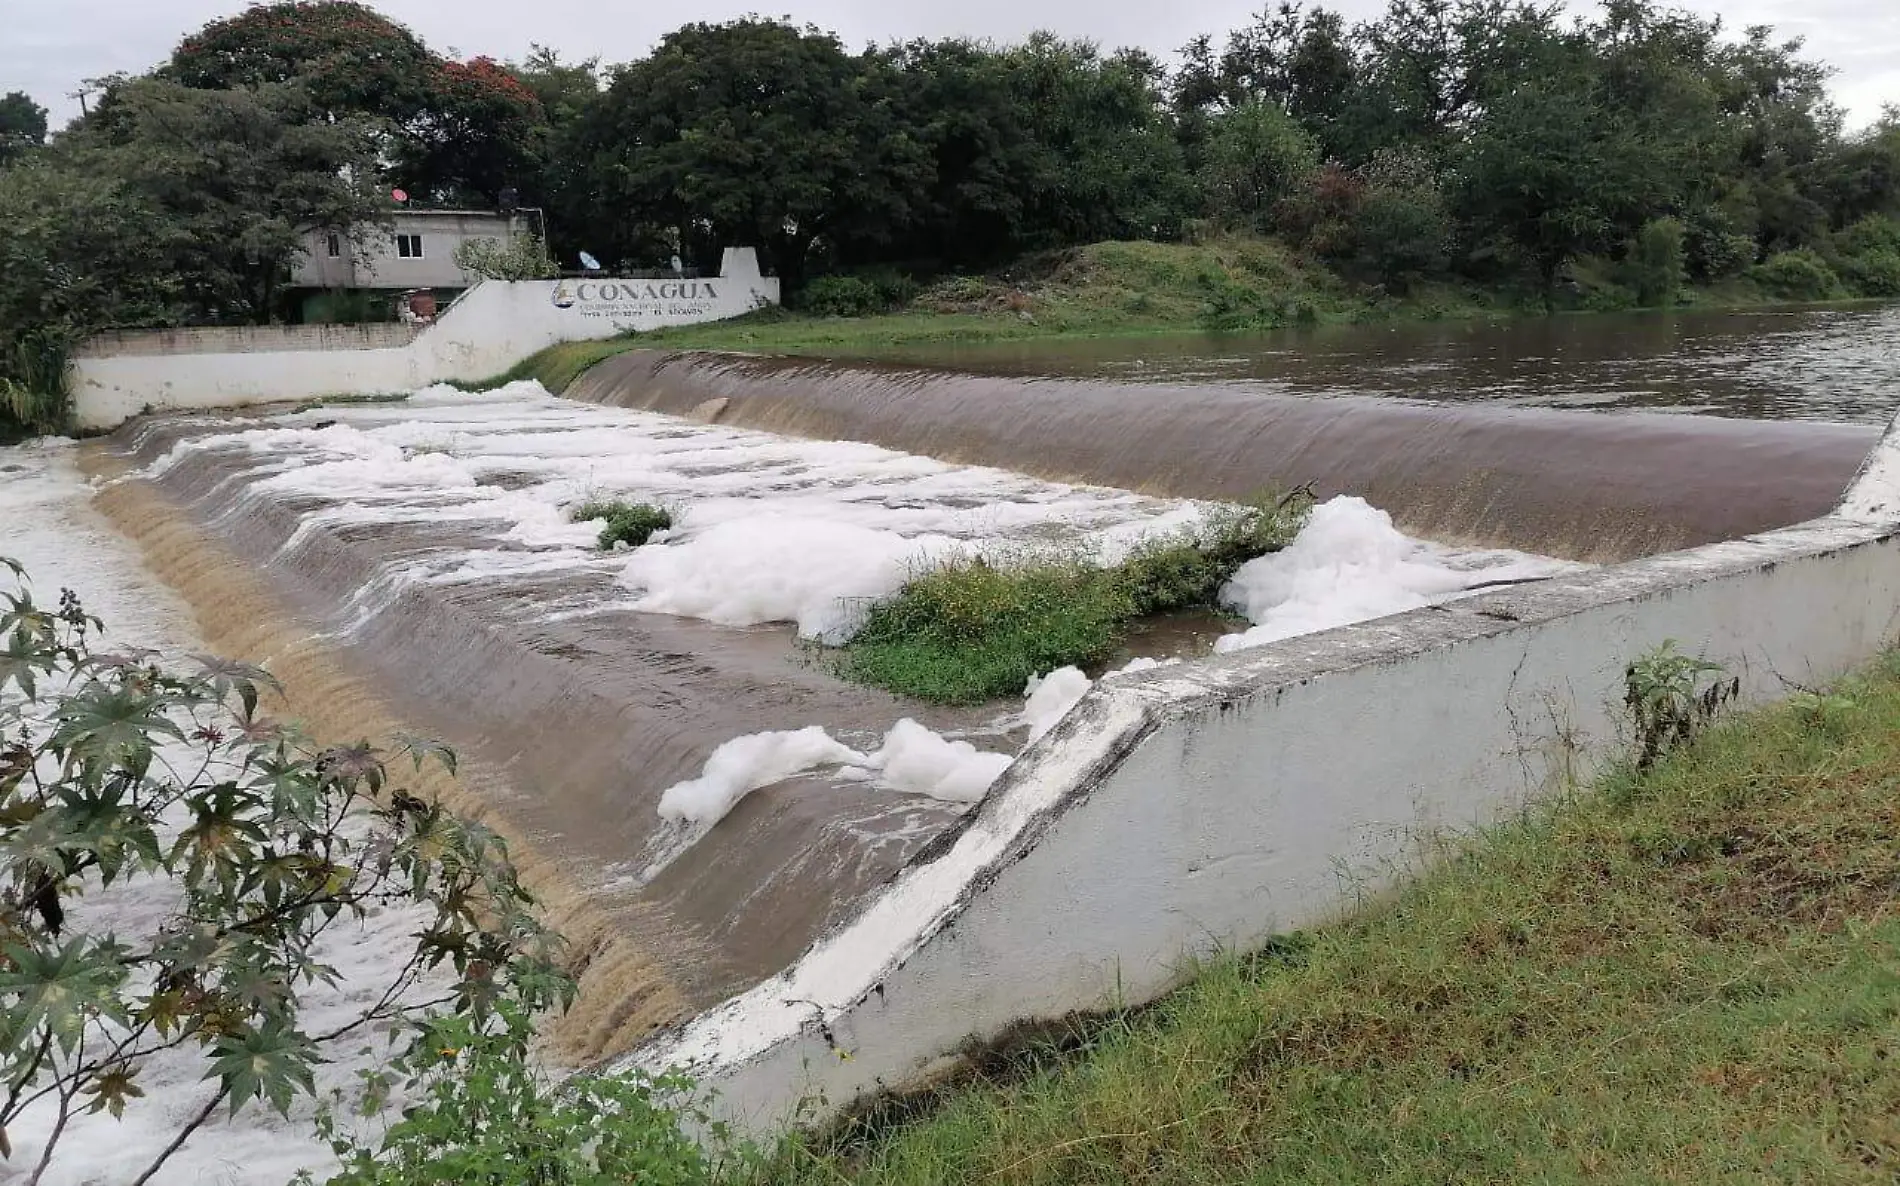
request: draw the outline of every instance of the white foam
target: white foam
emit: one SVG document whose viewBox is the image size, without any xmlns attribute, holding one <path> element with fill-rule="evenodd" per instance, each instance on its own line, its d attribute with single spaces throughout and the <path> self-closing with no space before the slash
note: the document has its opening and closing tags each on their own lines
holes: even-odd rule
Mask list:
<svg viewBox="0 0 1900 1186">
<path fill-rule="evenodd" d="M 1249 630 L 1220 637 L 1214 648 L 1223 653 L 1423 607 L 1456 596 L 1478 582 L 1532 578 L 1575 567 L 1544 558 L 1509 552 L 1458 552 L 1408 537 L 1395 527 L 1389 514 L 1354 496 L 1338 496 L 1314 508 L 1307 524 L 1288 548 L 1243 564 L 1222 592 L 1222 601 L 1255 623 Z"/>
<path fill-rule="evenodd" d="M 725 625 L 742 626 L 785 621 L 795 622 L 801 635 L 831 643 L 841 642 L 854 632 L 867 602 L 893 594 L 929 559 L 955 549 L 956 541 L 940 536 L 914 537 L 816 518 L 766 514 L 724 523 L 672 545 L 636 549 L 622 571 L 622 583 L 641 592 L 636 609 L 701 618 Z"/>
<path fill-rule="evenodd" d="M 301 523 L 286 549 L 295 550 L 314 532 L 343 525 L 455 524 L 472 537 L 465 546 L 444 545 L 427 569 L 403 573 L 404 580 L 441 581 L 450 573 L 484 570 L 483 556 L 523 547 L 535 550 L 534 574 L 614 566 L 623 573 L 621 606 L 700 617 L 732 626 L 789 620 L 807 636 L 839 641 L 855 623 L 866 600 L 891 594 L 917 567 L 956 551 L 1002 554 L 1050 546 L 1111 561 L 1143 538 L 1181 531 L 1202 519 L 1204 504 L 1042 481 L 992 468 L 953 465 L 855 442 L 801 440 L 554 398 L 530 381 L 480 394 L 435 386 L 399 403 L 324 407 L 252 421 L 222 420 L 210 434 L 178 443 L 143 473 L 157 477 L 189 457 L 212 453 L 232 475 L 222 505 L 239 506 L 247 496 L 298 500 Z M 675 507 L 679 524 L 665 537 L 628 555 L 602 556 L 595 548 L 598 524 L 568 522 L 570 509 L 591 496 Z"/>
<path fill-rule="evenodd" d="M 1093 681 L 1077 667 L 1066 666 L 1030 680 L 1024 691 L 1026 701 L 1022 715 L 1029 728 L 1028 740 L 1033 743 L 1060 721 L 1091 688 Z"/>
<path fill-rule="evenodd" d="M 836 741 L 822 726 L 812 726 L 798 730 L 761 732 L 733 738 L 716 747 L 698 778 L 675 784 L 663 793 L 658 808 L 661 817 L 706 827 L 717 822 L 751 791 L 824 766 L 864 764 L 867 756 Z"/>
<path fill-rule="evenodd" d="M 865 766 L 878 772 L 880 782 L 894 789 L 954 803 L 971 803 L 979 801 L 1012 762 L 1011 755 L 981 751 L 968 741 L 949 739 L 906 717 L 889 731 L 881 748 L 867 758 Z"/>
</svg>

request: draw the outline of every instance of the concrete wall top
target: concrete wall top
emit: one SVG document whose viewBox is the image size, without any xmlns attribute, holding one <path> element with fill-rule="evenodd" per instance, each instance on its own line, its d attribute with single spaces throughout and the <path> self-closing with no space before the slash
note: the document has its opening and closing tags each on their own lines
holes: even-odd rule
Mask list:
<svg viewBox="0 0 1900 1186">
<path fill-rule="evenodd" d="M 788 971 L 657 1039 L 626 1065 L 685 1068 L 718 1095 L 718 1108 L 744 1129 L 767 1131 L 814 1104 L 836 1109 L 867 1093 L 920 1086 L 966 1041 L 992 1039 L 1017 1022 L 1156 997 L 1179 982 L 1185 958 L 1217 948 L 1250 949 L 1275 933 L 1332 919 L 1350 890 L 1389 885 L 1431 838 L 1492 821 L 1627 754 L 1621 706 L 1627 662 L 1667 640 L 1724 664 L 1757 703 L 1838 675 L 1890 644 L 1900 617 L 1900 426 L 1895 425 L 1833 516 L 1765 534 L 1604 568 L 1100 684 L 1050 733 L 1030 747 L 959 828 L 917 859 L 853 920 L 822 938 Z"/>
<path fill-rule="evenodd" d="M 278 327 L 168 331 L 157 334 L 109 335 L 80 349 L 73 368 L 74 418 L 83 431 L 108 430 L 143 412 L 221 408 L 331 396 L 403 394 L 438 382 L 481 380 L 505 371 L 534 353 L 558 343 L 732 318 L 780 301 L 779 280 L 761 275 L 753 249 L 729 249 L 720 277 L 686 279 L 620 279 L 605 277 L 533 282 L 483 282 L 468 291 L 419 334 L 410 326 Z"/>
<path fill-rule="evenodd" d="M 90 339 L 75 353 L 76 358 L 103 358 L 131 356 L 379 349 L 398 348 L 413 342 L 421 327 L 396 323 L 375 323 L 358 325 L 326 325 L 199 327 L 144 331 L 124 331 L 101 334 Z"/>
</svg>

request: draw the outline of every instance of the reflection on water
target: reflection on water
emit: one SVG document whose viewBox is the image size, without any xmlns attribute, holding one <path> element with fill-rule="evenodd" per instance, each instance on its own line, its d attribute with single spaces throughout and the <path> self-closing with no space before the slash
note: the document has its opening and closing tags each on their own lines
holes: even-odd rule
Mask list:
<svg viewBox="0 0 1900 1186">
<path fill-rule="evenodd" d="M 1755 419 L 1791 419 L 1886 423 L 1900 400 L 1900 306 L 1829 309 L 1609 314 L 1473 322 L 1309 327 L 1241 337 L 1174 336 L 1113 340 L 1045 341 L 905 348 L 879 357 L 986 373 L 1103 378 L 1154 383 L 1211 383 L 1305 396 L 1370 395 L 1437 401 L 1479 400 L 1506 405 L 1599 410 L 1647 409 Z"/>
</svg>

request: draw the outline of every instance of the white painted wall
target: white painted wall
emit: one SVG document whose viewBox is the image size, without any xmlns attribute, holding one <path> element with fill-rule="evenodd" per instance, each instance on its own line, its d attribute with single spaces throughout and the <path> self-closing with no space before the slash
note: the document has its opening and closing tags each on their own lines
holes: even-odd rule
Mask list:
<svg viewBox="0 0 1900 1186">
<path fill-rule="evenodd" d="M 779 280 L 760 275 L 755 251 L 727 249 L 719 277 L 696 280 L 602 280 L 526 282 L 484 282 L 469 291 L 407 345 L 364 349 L 308 345 L 306 327 L 254 330 L 243 349 L 177 353 L 178 334 L 119 335 L 79 350 L 73 369 L 75 421 L 82 431 L 108 430 L 143 412 L 230 407 L 340 395 L 390 395 L 410 392 L 437 382 L 478 380 L 503 372 L 535 352 L 563 341 L 607 338 L 629 331 L 724 320 L 779 301 Z"/>
<path fill-rule="evenodd" d="M 1185 957 L 1221 946 L 1248 949 L 1275 933 L 1329 920 L 1355 889 L 1388 885 L 1428 838 L 1495 819 L 1628 751 L 1620 726 L 1625 664 L 1666 639 L 1728 665 L 1754 703 L 1842 674 L 1892 641 L 1900 610 L 1900 422 L 1834 516 L 1777 532 L 1601 569 L 1098 686 L 1059 727 L 1025 752 L 940 858 L 910 867 L 854 921 L 820 940 L 791 970 L 649 1044 L 628 1065 L 686 1067 L 717 1093 L 729 1117 L 752 1131 L 779 1126 L 803 1100 L 842 1106 L 863 1092 L 916 1085 L 968 1038 L 994 1038 L 1015 1021 L 1152 998 L 1176 985 Z"/>
</svg>

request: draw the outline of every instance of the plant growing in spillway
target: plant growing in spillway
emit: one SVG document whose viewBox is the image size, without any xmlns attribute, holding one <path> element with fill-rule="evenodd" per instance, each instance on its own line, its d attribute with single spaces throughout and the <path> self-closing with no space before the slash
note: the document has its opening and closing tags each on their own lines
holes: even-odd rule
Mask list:
<svg viewBox="0 0 1900 1186">
<path fill-rule="evenodd" d="M 0 588 L 0 1156 L 22 1155 L 33 1183 L 54 1167 L 82 1115 L 140 1112 L 144 1126 L 174 1124 L 135 1182 L 147 1182 L 194 1132 L 218 1113 L 265 1107 L 287 1115 L 332 1051 L 390 1040 L 394 1066 L 414 1080 L 446 1032 L 509 1059 L 526 1056 L 525 1016 L 570 1000 L 574 984 L 558 967 L 558 941 L 537 919 L 498 836 L 398 787 L 389 761 L 455 763 L 448 752 L 410 740 L 385 753 L 366 744 L 321 746 L 265 713 L 271 678 L 258 669 L 205 659 L 179 670 L 148 653 L 109 653 L 97 646 L 102 626 L 68 590 L 53 608 L 37 603 L 19 565 L 0 559 L 11 580 Z M 409 936 L 370 973 L 357 966 L 346 991 L 336 962 L 370 915 L 395 910 Z M 178 1089 L 181 1082 L 209 1084 L 190 1104 L 157 1097 Z M 329 998 L 320 1018 L 308 1006 L 318 992 Z"/>
<path fill-rule="evenodd" d="M 1196 531 L 1146 542 L 1118 564 L 1105 566 L 1071 555 L 1038 555 L 995 565 L 981 558 L 957 558 L 920 572 L 889 600 L 872 605 L 839 662 L 841 675 L 933 702 L 967 704 L 1018 694 L 1030 678 L 1064 666 L 1088 666 L 1106 659 L 1121 642 L 1131 622 L 1145 616 L 1216 606 L 1221 589 L 1243 563 L 1291 544 L 1314 500 L 1311 488 L 1302 487 L 1285 494 L 1214 508 Z"/>
<path fill-rule="evenodd" d="M 590 499 L 575 507 L 569 514 L 572 522 L 602 521 L 603 525 L 598 540 L 599 550 L 610 551 L 622 543 L 632 549 L 645 545 L 655 533 L 673 528 L 673 514 L 665 508 L 647 503 L 630 503 L 619 500 Z"/>
</svg>

